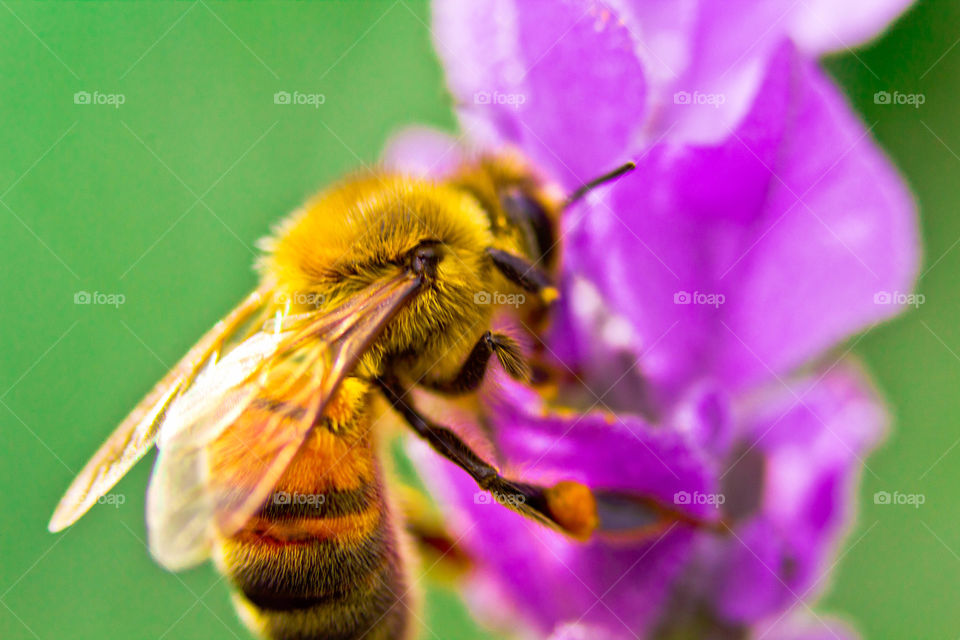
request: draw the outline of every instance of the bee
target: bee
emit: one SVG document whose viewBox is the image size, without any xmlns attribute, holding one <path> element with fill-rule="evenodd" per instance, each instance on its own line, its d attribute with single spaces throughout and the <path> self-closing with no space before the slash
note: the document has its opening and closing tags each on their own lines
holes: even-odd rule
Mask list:
<svg viewBox="0 0 960 640">
<path fill-rule="evenodd" d="M 477 304 L 478 293 L 514 290 L 532 295 L 532 315 L 541 314 L 558 294 L 548 275 L 557 262 L 557 226 L 562 209 L 592 188 L 622 174 L 630 165 L 604 175 L 566 198 L 513 153 L 470 158 L 443 181 L 373 170 L 341 181 L 296 210 L 265 245 L 258 288 L 200 339 L 124 420 L 73 481 L 54 512 L 48 528 L 55 533 L 74 523 L 155 445 L 159 452 L 148 488 L 146 516 L 150 553 L 163 567 L 178 571 L 211 558 L 231 582 L 238 614 L 253 632 L 270 639 L 339 638 L 400 639 L 414 634 L 400 517 L 391 497 L 380 449 L 383 438 L 377 426 L 384 413 L 394 413 L 438 453 L 458 465 L 501 505 L 585 541 L 601 526 L 613 499 L 572 480 L 545 487 L 507 478 L 452 430 L 426 416 L 409 395 L 414 386 L 452 397 L 477 390 L 493 357 L 512 378 L 527 380 L 531 371 L 516 340 L 491 328 L 497 304 Z"/>
</svg>

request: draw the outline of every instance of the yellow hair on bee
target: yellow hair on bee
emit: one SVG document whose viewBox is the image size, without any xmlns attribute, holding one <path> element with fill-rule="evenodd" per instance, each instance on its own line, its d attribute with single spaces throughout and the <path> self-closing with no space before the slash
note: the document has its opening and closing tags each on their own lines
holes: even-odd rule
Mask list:
<svg viewBox="0 0 960 640">
<path fill-rule="evenodd" d="M 408 374 L 418 380 L 436 363 L 435 375 L 445 375 L 459 364 L 490 320 L 491 306 L 476 304 L 475 295 L 489 289 L 491 280 L 499 282 L 483 250 L 496 244 L 487 214 L 472 195 L 449 185 L 390 174 L 357 175 L 312 199 L 281 228 L 282 235 L 266 245 L 270 252 L 259 265 L 265 274 L 296 299 L 295 292 L 314 291 L 322 301 L 322 308 L 334 308 L 371 281 L 402 265 L 406 255 L 419 244 L 431 240 L 442 242 L 444 255 L 434 284 L 417 297 L 416 301 L 395 318 L 388 330 L 360 367 L 368 370 L 384 351 L 401 352 L 415 348 L 423 365 L 411 367 Z"/>
<path fill-rule="evenodd" d="M 349 179 L 320 194 L 310 201 L 281 228 L 281 235 L 269 246 L 271 252 L 261 263 L 263 269 L 286 287 L 326 285 L 349 286 L 356 281 L 373 279 L 380 268 L 393 264 L 422 240 L 436 238 L 456 249 L 460 259 L 471 262 L 470 267 L 478 268 L 477 250 L 493 243 L 486 214 L 471 196 L 447 185 L 390 174 L 369 174 Z"/>
<path fill-rule="evenodd" d="M 458 419 L 448 410 L 433 424 L 400 396 L 418 396 L 417 386 L 460 397 L 462 410 L 476 394 L 492 359 L 516 380 L 530 377 L 522 342 L 494 329 L 494 315 L 506 310 L 529 326 L 542 318 L 555 291 L 537 263 L 556 264 L 555 228 L 562 205 L 520 158 L 509 154 L 466 161 L 443 182 L 380 171 L 358 174 L 327 189 L 290 215 L 262 245 L 260 287 L 205 336 L 133 411 L 81 472 L 54 515 L 51 528 L 66 527 L 90 507 L 89 492 L 102 496 L 157 441 L 161 446 L 160 462 L 152 479 L 148 515 L 152 551 L 161 564 L 178 569 L 203 560 L 211 549 L 217 566 L 232 582 L 237 610 L 249 628 L 269 640 L 318 638 L 406 640 L 414 636 L 418 595 L 407 580 L 408 545 L 390 496 L 388 458 L 383 452 L 384 414 L 398 418 L 492 491 L 491 481 L 515 490 L 486 460 L 496 453 L 484 437 L 482 420 L 458 420 L 475 428 L 460 436 L 440 423 Z M 550 512 L 526 514 L 585 535 L 592 526 L 590 504 L 579 485 L 566 484 L 546 495 Z M 536 294 L 508 304 L 499 300 L 523 290 Z"/>
</svg>

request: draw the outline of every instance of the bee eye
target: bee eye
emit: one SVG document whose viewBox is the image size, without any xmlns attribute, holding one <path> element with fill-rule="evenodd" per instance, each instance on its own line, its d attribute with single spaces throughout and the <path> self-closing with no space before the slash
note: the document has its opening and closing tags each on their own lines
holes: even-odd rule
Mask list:
<svg viewBox="0 0 960 640">
<path fill-rule="evenodd" d="M 520 188 L 511 188 L 503 193 L 500 197 L 500 202 L 503 209 L 512 222 L 521 228 L 526 237 L 532 257 L 545 260 L 549 263 L 554 242 L 553 226 L 548 215 L 540 203 Z"/>
<path fill-rule="evenodd" d="M 436 268 L 442 256 L 439 242 L 435 241 L 428 241 L 422 243 L 413 250 L 410 255 L 410 268 L 414 273 L 431 279 L 436 277 Z"/>
</svg>

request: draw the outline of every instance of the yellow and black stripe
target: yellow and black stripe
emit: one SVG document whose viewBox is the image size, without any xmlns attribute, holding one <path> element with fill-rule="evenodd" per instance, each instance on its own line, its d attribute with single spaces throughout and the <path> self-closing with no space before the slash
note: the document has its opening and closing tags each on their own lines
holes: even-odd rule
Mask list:
<svg viewBox="0 0 960 640">
<path fill-rule="evenodd" d="M 233 537 L 220 541 L 219 564 L 237 589 L 234 599 L 246 623 L 265 637 L 277 640 L 349 639 L 384 640 L 408 637 L 409 628 L 408 597 L 402 556 L 384 489 L 382 471 L 378 463 L 366 400 L 370 391 L 366 384 L 354 378 L 341 387 L 339 401 L 331 403 L 322 425 L 318 424 L 260 512 Z"/>
</svg>

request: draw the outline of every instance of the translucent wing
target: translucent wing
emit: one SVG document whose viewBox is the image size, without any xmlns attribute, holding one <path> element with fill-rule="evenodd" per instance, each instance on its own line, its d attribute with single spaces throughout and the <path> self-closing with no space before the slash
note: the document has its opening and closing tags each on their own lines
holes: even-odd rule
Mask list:
<svg viewBox="0 0 960 640">
<path fill-rule="evenodd" d="M 79 519 L 97 500 L 108 492 L 153 445 L 157 438 L 160 425 L 171 402 L 179 393 L 190 386 L 201 366 L 262 307 L 270 288 L 265 286 L 256 291 L 205 334 L 200 340 L 149 393 L 122 422 L 84 467 L 69 487 L 59 503 L 48 525 L 50 532 L 60 531 Z"/>
<path fill-rule="evenodd" d="M 237 532 L 260 508 L 315 425 L 344 377 L 350 373 L 390 319 L 408 302 L 421 283 L 414 275 L 401 273 L 367 287 L 338 308 L 308 320 L 301 328 L 278 334 L 258 333 L 247 340 L 199 378 L 194 386 L 172 405 L 158 445 L 160 453 L 148 491 L 147 520 L 150 547 L 156 561 L 173 570 L 189 567 L 206 559 L 213 536 L 229 536 Z"/>
</svg>

